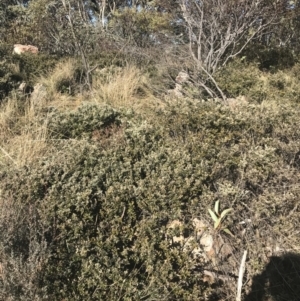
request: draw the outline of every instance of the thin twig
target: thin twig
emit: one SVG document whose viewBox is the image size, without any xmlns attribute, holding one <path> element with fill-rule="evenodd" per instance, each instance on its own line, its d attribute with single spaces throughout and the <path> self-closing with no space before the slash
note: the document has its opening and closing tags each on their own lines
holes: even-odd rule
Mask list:
<svg viewBox="0 0 300 301">
<path fill-rule="evenodd" d="M 122 220 L 124 216 L 126 209 L 125 205 L 120 219 Z"/>
<path fill-rule="evenodd" d="M 7 157 L 15 164 L 17 165 L 14 159 L 10 156 L 8 152 L 6 152 L 1 146 L 0 149 L 5 155 Z"/>
<path fill-rule="evenodd" d="M 237 294 L 236 301 L 241 301 L 241 294 L 243 281 L 243 277 L 245 269 L 245 265 L 247 253 L 245 250 L 242 258 L 240 267 L 239 271 L 239 275 L 237 287 Z"/>
</svg>

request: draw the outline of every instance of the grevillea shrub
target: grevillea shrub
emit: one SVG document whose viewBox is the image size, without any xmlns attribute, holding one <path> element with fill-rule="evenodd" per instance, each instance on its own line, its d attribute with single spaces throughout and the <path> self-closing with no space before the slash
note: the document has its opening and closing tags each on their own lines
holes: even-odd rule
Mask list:
<svg viewBox="0 0 300 301">
<path fill-rule="evenodd" d="M 199 277 L 192 274 L 190 264 L 185 255 L 176 248 L 170 248 L 165 237 L 165 226 L 169 220 L 180 216 L 187 205 L 190 197 L 199 195 L 202 179 L 206 177 L 206 171 L 193 167 L 191 157 L 186 150 L 180 148 L 175 152 L 165 144 L 159 131 L 144 125 L 131 132 L 126 132 L 126 139 L 124 144 L 114 148 L 102 150 L 100 145 L 67 142 L 55 156 L 19 172 L 18 177 L 23 180 L 16 185 L 16 175 L 6 176 L 5 191 L 19 190 L 13 195 L 26 216 L 32 206 L 41 213 L 42 229 L 36 230 L 37 234 L 45 228 L 44 235 L 51 253 L 41 271 L 42 285 L 48 288 L 51 298 L 65 298 L 77 300 L 125 299 L 159 298 L 164 294 L 169 300 L 195 292 L 195 298 L 201 294 L 201 282 Z M 29 246 L 24 249 L 24 256 L 27 256 Z M 24 224 L 22 234 L 27 237 Z M 195 186 L 192 190 L 189 184 L 194 182 Z M 26 209 L 21 205 L 26 203 Z"/>
<path fill-rule="evenodd" d="M 56 111 L 49 115 L 48 128 L 50 135 L 52 139 L 72 139 L 91 138 L 93 134 L 96 131 L 107 128 L 113 125 L 120 125 L 121 122 L 119 118 L 120 117 L 120 113 L 108 106 L 102 105 L 89 104 L 81 105 L 78 109 L 68 112 L 60 112 Z"/>
<path fill-rule="evenodd" d="M 244 249 L 248 250 L 247 272 L 250 278 L 266 264 L 265 251 L 275 248 L 275 243 L 298 245 L 299 238 L 290 234 L 291 226 L 297 232 L 299 190 L 298 186 L 299 170 L 299 131 L 296 125 L 299 118 L 299 108 L 294 104 L 278 104 L 246 105 L 234 110 L 223 105 L 176 102 L 155 115 L 155 119 L 144 120 L 133 113 L 127 114 L 99 106 L 86 106 L 68 114 L 54 111 L 49 120 L 49 155 L 21 168 L 12 165 L 2 169 L 0 175 L 2 214 L 0 225 L 1 255 L 8 264 L 3 266 L 7 281 L 1 280 L 0 285 L 6 300 L 96 300 L 217 300 L 234 296 L 236 283 L 237 264 L 229 264 L 225 258 L 209 264 L 200 258 L 194 260 L 189 252 L 184 252 L 181 244 L 171 243 L 166 231 L 167 224 L 172 220 L 182 221 L 184 235 L 188 237 L 192 233 L 191 220 L 196 217 L 211 223 L 207 210 L 220 200 L 222 208 L 234 208 L 234 214 L 227 220 L 229 229 L 235 234 L 234 238 L 229 238 L 224 234 L 218 234 L 231 243 L 233 255 L 239 259 Z M 228 280 L 224 286 L 204 282 L 204 270 L 223 270 L 226 263 Z M 252 220 L 243 235 L 240 221 Z M 25 278 L 26 272 L 32 276 Z M 109 135 L 104 135 L 107 128 Z"/>
</svg>

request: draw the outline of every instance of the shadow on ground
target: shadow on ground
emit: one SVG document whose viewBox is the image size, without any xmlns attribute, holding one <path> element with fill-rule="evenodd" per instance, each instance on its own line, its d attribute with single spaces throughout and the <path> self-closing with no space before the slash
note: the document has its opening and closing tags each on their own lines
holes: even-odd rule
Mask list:
<svg viewBox="0 0 300 301">
<path fill-rule="evenodd" d="M 275 256 L 271 257 L 269 262 L 262 273 L 258 275 L 253 278 L 253 282 L 250 293 L 246 297 L 244 301 L 300 301 L 300 255 L 292 253 L 288 253 L 282 256 Z"/>
</svg>

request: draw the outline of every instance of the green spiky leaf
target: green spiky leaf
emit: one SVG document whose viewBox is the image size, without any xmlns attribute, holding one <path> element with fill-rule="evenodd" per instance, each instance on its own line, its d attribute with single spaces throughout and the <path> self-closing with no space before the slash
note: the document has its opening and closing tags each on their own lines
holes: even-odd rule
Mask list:
<svg viewBox="0 0 300 301">
<path fill-rule="evenodd" d="M 233 237 L 234 237 L 234 236 L 230 230 L 226 228 L 221 230 L 223 230 L 223 231 Z"/>
<path fill-rule="evenodd" d="M 221 217 L 220 219 L 219 217 L 217 221 L 215 221 L 214 226 L 215 230 L 216 229 L 220 226 L 221 221 Z"/>
<path fill-rule="evenodd" d="M 212 216 L 213 221 L 216 222 L 217 222 L 218 218 L 214 212 L 210 209 L 207 210 L 209 211 L 211 218 Z"/>
<path fill-rule="evenodd" d="M 215 205 L 214 210 L 217 215 L 219 215 L 219 201 L 218 199 L 215 203 Z"/>
<path fill-rule="evenodd" d="M 220 217 L 221 219 L 225 217 L 229 212 L 233 211 L 233 208 L 228 208 L 230 209 L 226 209 L 222 212 Z"/>
</svg>

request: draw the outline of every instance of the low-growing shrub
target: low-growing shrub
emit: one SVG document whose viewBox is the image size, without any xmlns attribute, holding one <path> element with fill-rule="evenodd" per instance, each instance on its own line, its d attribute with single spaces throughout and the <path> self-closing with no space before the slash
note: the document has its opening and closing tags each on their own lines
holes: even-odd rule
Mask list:
<svg viewBox="0 0 300 301">
<path fill-rule="evenodd" d="M 243 248 L 248 250 L 247 272 L 248 278 L 263 270 L 266 260 L 264 251 L 299 243 L 299 238 L 290 233 L 292 229 L 298 231 L 299 168 L 296 157 L 299 151 L 299 133 L 297 125 L 300 111 L 295 103 L 274 103 L 251 104 L 244 106 L 242 111 L 233 111 L 228 107 L 221 104 L 174 101 L 156 114 L 155 119 L 144 120 L 135 114 L 128 115 L 100 105 L 85 105 L 70 113 L 60 113 L 55 111 L 49 121 L 50 137 L 49 144 L 57 150 L 21 168 L 10 165 L 0 171 L 0 188 L 3 213 L 0 224 L 2 260 L 14 263 L 19 273 L 3 264 L 4 272 L 11 271 L 15 286 L 5 285 L 6 281 L 0 280 L 0 287 L 7 297 L 23 300 L 117 300 L 216 300 L 222 298 L 231 298 L 235 293 L 239 261 Z M 187 237 L 192 233 L 191 221 L 196 217 L 205 221 L 209 219 L 207 208 L 213 207 L 218 199 L 224 208 L 234 208 L 234 214 L 228 218 L 226 226 L 235 236 L 229 239 L 226 234 L 214 233 L 233 246 L 228 256 L 222 258 L 220 254 L 211 260 L 200 257 L 195 258 L 178 243 L 171 243 L 166 230 L 169 222 L 176 220 L 181 222 L 183 235 Z M 122 138 L 104 148 L 102 139 L 87 139 L 95 129 L 109 128 L 113 123 L 122 128 Z M 204 271 L 228 277 L 224 286 L 218 281 L 211 285 L 205 280 Z M 31 269 L 32 277 L 29 282 L 19 278 L 26 272 L 28 260 L 38 269 Z M 18 260 L 23 264 L 17 265 Z"/>
<path fill-rule="evenodd" d="M 221 69 L 217 73 L 215 77 L 220 87 L 228 97 L 236 97 L 240 95 L 244 95 L 251 96 L 251 99 L 256 100 L 260 102 L 264 98 L 262 95 L 263 88 L 261 78 L 261 73 L 256 66 L 247 63 L 239 60 L 235 60 L 225 67 Z"/>
<path fill-rule="evenodd" d="M 237 97 L 241 95 L 247 96 L 250 102 L 260 103 L 265 100 L 271 100 L 276 99 L 282 102 L 282 99 L 286 99 L 289 101 L 298 101 L 299 89 L 299 84 L 298 71 L 299 67 L 297 63 L 289 70 L 273 72 L 259 70 L 254 64 L 249 64 L 243 61 L 235 60 L 225 67 L 219 70 L 215 77 L 220 87 L 228 97 Z"/>
<path fill-rule="evenodd" d="M 48 125 L 48 129 L 51 138 L 56 139 L 70 139 L 91 138 L 94 132 L 101 129 L 106 128 L 113 125 L 120 125 L 120 113 L 108 106 L 100 106 L 96 104 L 85 104 L 76 109 L 69 112 L 53 112 L 49 117 Z"/>
<path fill-rule="evenodd" d="M 194 294 L 193 300 L 197 300 L 201 294 L 201 277 L 193 274 L 191 264 L 186 254 L 178 252 L 178 248 L 170 248 L 166 240 L 164 230 L 168 221 L 182 216 L 182 211 L 186 211 L 187 205 L 191 194 L 195 197 L 199 194 L 202 179 L 206 177 L 206 172 L 195 168 L 191 163 L 192 158 L 185 149 L 175 152 L 166 145 L 157 129 L 141 124 L 141 128 L 127 131 L 127 143 L 109 150 L 103 150 L 99 147 L 80 143 L 65 143 L 58 154 L 19 172 L 18 177 L 23 178 L 22 183 L 18 182 L 18 188 L 14 186 L 11 178 L 2 182 L 4 191 L 19 190 L 14 196 L 20 203 L 28 204 L 26 208 L 37 207 L 42 217 L 42 229 L 46 229 L 43 234 L 52 253 L 42 269 L 42 287 L 47 287 L 50 300 L 62 298 L 77 300 L 95 300 L 106 299 L 113 300 L 119 298 L 123 300 L 149 298 L 159 300 L 163 295 L 168 300 Z M 28 256 L 28 248 L 24 247 L 23 256 Z M 196 183 L 191 192 L 190 182 Z"/>
</svg>

